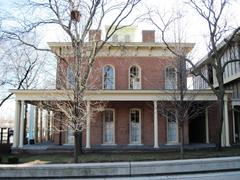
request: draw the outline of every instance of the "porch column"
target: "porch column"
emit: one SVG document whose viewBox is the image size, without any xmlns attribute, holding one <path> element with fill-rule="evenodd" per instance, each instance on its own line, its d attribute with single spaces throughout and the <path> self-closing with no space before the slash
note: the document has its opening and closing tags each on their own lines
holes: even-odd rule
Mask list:
<svg viewBox="0 0 240 180">
<path fill-rule="evenodd" d="M 42 128 L 43 122 L 42 123 L 43 118 L 42 117 L 43 111 L 42 107 L 40 107 L 39 118 L 39 124 L 40 122 L 39 129 L 39 134 L 40 138 L 39 142 L 42 143 L 43 137 L 42 136 L 43 126 Z"/>
<path fill-rule="evenodd" d="M 230 146 L 229 133 L 229 126 L 228 111 L 227 102 L 225 99 L 224 104 L 224 115 L 225 129 L 226 146 L 229 147 Z"/>
<path fill-rule="evenodd" d="M 86 135 L 86 148 L 90 148 L 90 137 L 91 139 L 90 134 L 90 128 L 91 124 L 90 119 L 91 119 L 90 112 L 90 101 L 87 101 L 87 120 Z"/>
<path fill-rule="evenodd" d="M 209 143 L 209 128 L 208 115 L 208 107 L 206 107 L 205 112 L 205 122 L 206 136 L 206 143 Z"/>
<path fill-rule="evenodd" d="M 158 113 L 157 108 L 157 101 L 154 101 L 154 148 L 159 148 L 158 141 L 158 114 L 157 111 Z"/>
<path fill-rule="evenodd" d="M 17 148 L 19 144 L 19 123 L 20 125 L 19 121 L 20 113 L 19 115 L 20 109 L 20 103 L 21 102 L 17 101 L 15 103 L 15 117 L 14 128 L 14 132 L 13 147 L 16 148 Z"/>
<path fill-rule="evenodd" d="M 35 107 L 35 121 L 34 134 L 35 132 L 34 142 L 35 144 L 39 142 L 38 139 L 38 123 L 39 115 L 39 111 L 38 107 Z"/>
<path fill-rule="evenodd" d="M 34 140 L 33 141 L 34 137 L 33 133 L 34 131 L 34 120 L 35 122 L 34 117 L 35 119 L 34 114 L 34 108 L 31 104 L 29 107 L 30 108 L 29 113 L 30 113 L 29 118 L 29 135 L 28 142 L 29 144 L 33 144 Z"/>
<path fill-rule="evenodd" d="M 49 141 L 50 139 L 50 112 L 48 109 L 47 114 L 47 122 L 46 127 L 47 125 L 46 130 L 46 135 L 47 133 L 46 140 Z"/>
<path fill-rule="evenodd" d="M 236 143 L 236 139 L 235 134 L 236 133 L 235 130 L 235 119 L 234 106 L 232 106 L 232 112 L 233 126 L 233 142 Z"/>
<path fill-rule="evenodd" d="M 24 119 L 25 109 L 25 102 L 23 101 L 21 101 L 21 105 L 20 118 L 20 133 L 19 144 L 19 148 L 22 148 L 23 147 L 24 135 L 24 123 L 25 117 Z"/>
<path fill-rule="evenodd" d="M 50 135 L 50 140 L 53 140 L 53 111 L 50 111 L 50 128 L 49 126 L 50 133 L 49 131 Z"/>
</svg>

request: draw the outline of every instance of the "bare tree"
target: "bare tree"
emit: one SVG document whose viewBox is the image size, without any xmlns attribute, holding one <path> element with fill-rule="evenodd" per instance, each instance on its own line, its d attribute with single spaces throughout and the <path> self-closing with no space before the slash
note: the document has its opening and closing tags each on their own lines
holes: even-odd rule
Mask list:
<svg viewBox="0 0 240 180">
<path fill-rule="evenodd" d="M 236 27 L 230 35 L 228 35 L 228 38 L 225 38 L 229 27 L 225 18 L 225 11 L 230 3 L 230 0 L 226 0 L 218 1 L 214 0 L 200 1 L 190 0 L 189 3 L 196 12 L 204 19 L 208 26 L 209 37 L 208 50 L 208 59 L 209 59 L 205 65 L 212 67 L 216 74 L 216 79 L 218 85 L 216 89 L 210 79 L 205 76 L 201 75 L 201 76 L 207 83 L 211 88 L 216 95 L 218 100 L 219 119 L 220 121 L 218 128 L 217 126 L 218 132 L 218 150 L 221 146 L 221 139 L 222 129 L 224 117 L 224 99 L 225 91 L 224 82 L 224 78 L 223 74 L 227 65 L 236 61 L 240 61 L 236 56 L 230 56 L 230 60 L 223 62 L 223 56 L 227 49 L 233 43 L 235 38 L 239 35 L 240 27 Z M 220 48 L 218 46 L 223 39 L 225 46 Z M 199 74 L 199 72 L 201 67 L 193 70 Z"/>
<path fill-rule="evenodd" d="M 23 39 L 22 36 L 26 33 L 32 33 L 36 32 L 38 28 L 47 27 L 50 25 L 57 25 L 56 27 L 60 28 L 64 36 L 71 42 L 70 53 L 67 57 L 58 52 L 54 52 L 60 61 L 64 61 L 66 64 L 71 66 L 73 78 L 71 83 L 72 99 L 66 104 L 60 106 L 66 108 L 60 108 L 68 120 L 74 133 L 74 161 L 78 162 L 78 155 L 80 151 L 79 139 L 86 123 L 86 103 L 83 98 L 88 85 L 89 78 L 98 53 L 117 30 L 121 29 L 132 24 L 137 19 L 133 19 L 128 25 L 123 25 L 123 22 L 129 18 L 130 14 L 134 13 L 134 11 L 141 0 L 112 1 L 106 0 L 50 0 L 41 2 L 35 1 L 28 1 L 27 6 L 24 6 L 24 10 L 32 13 L 32 17 L 27 16 L 30 14 L 23 14 L 24 19 L 17 21 L 18 29 L 3 30 L 4 37 L 12 39 L 29 46 L 36 50 L 52 51 L 43 47 L 36 46 Z M 101 41 L 96 33 L 87 44 L 86 40 L 90 30 L 95 29 L 97 33 L 102 27 L 103 23 L 108 23 L 109 27 Z M 41 11 L 42 17 L 35 16 Z"/>
<path fill-rule="evenodd" d="M 38 79 L 37 75 L 40 73 L 42 68 L 44 64 L 39 54 L 36 53 L 31 51 L 32 50 L 25 46 L 19 46 L 15 44 L 11 43 L 10 44 L 6 42 L 3 50 L 3 47 L 2 50 L 1 59 L 0 63 L 2 68 L 0 74 L 1 72 L 1 84 L 0 84 L 2 89 L 30 89 L 35 88 L 38 84 Z M 5 95 L 6 96 L 2 98 L 0 102 L 0 107 L 2 106 L 4 102 L 8 100 L 13 94 L 14 93 L 10 93 Z"/>
<path fill-rule="evenodd" d="M 180 129 L 175 131 L 179 134 L 178 135 L 175 140 L 176 142 L 180 141 L 180 153 L 182 160 L 184 157 L 184 151 L 185 137 L 186 131 L 190 123 L 195 120 L 195 118 L 199 116 L 205 112 L 206 107 L 208 107 L 210 103 L 204 102 L 196 101 L 196 97 L 198 96 L 199 92 L 197 91 L 188 90 L 186 84 L 187 81 L 186 76 L 187 72 L 186 67 L 182 65 L 185 64 L 183 60 L 178 60 L 178 65 L 176 65 L 176 72 L 175 72 L 177 77 L 171 79 L 173 80 L 171 81 L 166 82 L 171 84 L 167 88 L 168 90 L 172 92 L 172 94 L 166 101 L 162 101 L 158 102 L 158 112 L 166 118 L 167 118 L 170 123 L 170 124 L 175 125 L 175 128 Z M 178 84 L 176 81 L 176 78 L 178 80 Z"/>
<path fill-rule="evenodd" d="M 208 61 L 204 62 L 201 66 L 196 67 L 192 60 L 180 52 L 170 46 L 166 40 L 166 35 L 169 27 L 177 20 L 183 17 L 181 14 L 177 13 L 177 15 L 171 17 L 166 20 L 162 14 L 158 11 L 156 13 L 160 21 L 157 21 L 150 17 L 151 22 L 161 31 L 162 36 L 162 40 L 170 51 L 179 58 L 184 60 L 189 65 L 191 70 L 190 73 L 196 76 L 200 76 L 208 85 L 216 95 L 218 100 L 219 120 L 219 126 L 217 127 L 218 133 L 218 139 L 217 146 L 219 150 L 221 147 L 221 136 L 222 132 L 223 120 L 224 110 L 223 112 L 225 90 L 223 78 L 223 74 L 227 65 L 234 62 L 239 61 L 239 59 L 233 58 L 225 62 L 222 61 L 223 56 L 225 51 L 231 44 L 239 33 L 240 27 L 236 27 L 233 31 L 228 37 L 224 39 L 229 29 L 228 30 L 228 25 L 224 15 L 227 7 L 231 2 L 228 0 L 216 1 L 218 0 L 208 0 L 204 1 L 198 0 L 190 0 L 187 2 L 203 19 L 207 24 L 209 34 L 208 55 Z M 211 78 L 209 78 L 207 73 L 203 73 L 202 67 L 206 66 L 211 67 L 216 73 L 217 85 L 217 89 L 214 85 Z M 226 46 L 224 46 L 220 49 L 218 45 L 223 39 Z"/>
</svg>

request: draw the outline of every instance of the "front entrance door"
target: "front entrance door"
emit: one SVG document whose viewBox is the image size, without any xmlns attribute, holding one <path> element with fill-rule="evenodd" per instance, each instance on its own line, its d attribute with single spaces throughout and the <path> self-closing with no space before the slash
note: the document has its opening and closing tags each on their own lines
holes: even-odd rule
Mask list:
<svg viewBox="0 0 240 180">
<path fill-rule="evenodd" d="M 174 110 L 168 110 L 167 119 L 167 140 L 169 144 L 176 143 L 178 142 L 178 126 L 176 116 L 176 111 Z"/>
<path fill-rule="evenodd" d="M 103 143 L 106 144 L 114 144 L 114 117 L 115 119 L 114 114 L 114 110 L 112 109 L 108 109 L 104 111 L 104 114 L 103 119 L 104 117 L 103 123 L 104 121 L 103 130 Z"/>
<path fill-rule="evenodd" d="M 67 130 L 67 144 L 74 144 L 74 139 L 73 132 L 71 127 L 68 127 Z"/>
<path fill-rule="evenodd" d="M 130 144 L 141 144 L 141 113 L 140 109 L 131 109 L 130 112 Z"/>
</svg>

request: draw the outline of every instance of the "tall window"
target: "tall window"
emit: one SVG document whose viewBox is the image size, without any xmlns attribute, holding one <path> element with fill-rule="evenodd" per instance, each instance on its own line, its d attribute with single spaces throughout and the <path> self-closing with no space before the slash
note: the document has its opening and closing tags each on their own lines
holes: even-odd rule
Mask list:
<svg viewBox="0 0 240 180">
<path fill-rule="evenodd" d="M 114 117 L 115 119 L 114 114 L 114 110 L 112 109 L 108 109 L 104 111 L 103 118 L 103 143 L 106 144 L 113 144 L 114 142 Z"/>
<path fill-rule="evenodd" d="M 167 115 L 167 139 L 168 143 L 174 143 L 178 142 L 178 138 L 177 140 L 178 135 L 178 131 L 176 115 L 176 111 L 172 109 L 173 110 L 168 110 Z"/>
<path fill-rule="evenodd" d="M 141 142 L 141 113 L 140 109 L 131 109 L 130 112 L 130 143 L 133 144 L 140 144 Z"/>
<path fill-rule="evenodd" d="M 103 73 L 103 89 L 115 89 L 115 76 L 113 67 L 109 65 L 105 65 L 107 66 L 104 66 Z"/>
<path fill-rule="evenodd" d="M 130 80 L 129 84 L 129 88 L 132 89 L 141 89 L 141 81 L 140 72 L 140 68 L 134 65 L 134 67 L 133 65 L 130 69 L 129 76 L 129 82 Z"/>
<path fill-rule="evenodd" d="M 69 65 L 67 69 L 67 87 L 69 88 L 73 88 L 75 83 L 74 74 L 72 67 Z"/>
<path fill-rule="evenodd" d="M 167 67 L 166 69 L 166 73 L 165 88 L 168 89 L 176 89 L 177 85 L 176 70 L 174 67 Z"/>
</svg>

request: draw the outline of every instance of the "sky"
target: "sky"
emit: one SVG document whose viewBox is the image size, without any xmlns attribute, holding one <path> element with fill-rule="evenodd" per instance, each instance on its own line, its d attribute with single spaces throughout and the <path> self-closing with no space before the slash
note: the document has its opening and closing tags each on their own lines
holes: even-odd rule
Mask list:
<svg viewBox="0 0 240 180">
<path fill-rule="evenodd" d="M 146 10 L 147 7 L 152 9 L 157 8 L 162 12 L 168 13 L 177 9 L 181 9 L 182 13 L 186 16 L 182 22 L 182 27 L 185 31 L 186 42 L 191 42 L 196 43 L 194 53 L 195 61 L 200 60 L 206 53 L 206 34 L 208 33 L 206 24 L 187 4 L 183 3 L 186 0 L 142 0 L 146 3 L 137 8 L 137 12 L 142 12 Z M 52 26 L 41 30 L 42 36 L 40 42 L 40 46 L 46 46 L 46 42 L 56 41 L 60 41 L 64 40 L 62 35 L 62 31 L 57 28 Z M 233 6 L 230 7 L 227 12 L 226 17 L 228 17 L 228 23 L 234 24 L 236 23 L 240 23 L 240 0 L 232 0 Z M 0 10 L 9 10 L 14 14 L 19 12 L 17 9 L 13 9 L 11 3 L 16 3 L 14 2 L 20 3 L 26 0 L 0 0 Z M 9 112 L 8 114 L 14 115 L 13 110 L 14 112 L 14 103 L 10 102 L 0 109 L 0 119 L 4 113 Z M 139 29 L 157 29 L 149 23 L 144 20 L 142 22 L 137 24 Z M 105 25 L 107 25 L 109 21 L 105 21 Z M 11 21 L 10 23 L 7 25 L 11 25 Z M 110 22 L 110 16 L 109 17 Z"/>
</svg>

